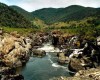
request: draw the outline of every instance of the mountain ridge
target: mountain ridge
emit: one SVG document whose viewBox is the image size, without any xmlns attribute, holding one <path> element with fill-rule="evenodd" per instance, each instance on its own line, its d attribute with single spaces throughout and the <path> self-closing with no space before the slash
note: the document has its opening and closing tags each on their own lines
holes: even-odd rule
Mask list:
<svg viewBox="0 0 100 80">
<path fill-rule="evenodd" d="M 7 15 L 5 20 L 7 19 L 9 23 L 9 21 L 13 23 L 9 26 L 14 25 L 14 22 L 15 24 L 17 19 L 17 22 L 21 22 L 22 21 L 23 23 L 22 24 L 25 26 L 24 24 L 25 24 L 29 23 L 28 24 L 34 23 L 33 21 L 37 20 L 36 19 L 36 18 L 41 20 L 45 23 L 44 24 L 50 25 L 58 22 L 64 22 L 77 21 L 81 20 L 85 18 L 92 17 L 90 16 L 95 17 L 100 17 L 100 8 L 85 7 L 78 5 L 73 5 L 63 8 L 50 8 L 52 7 L 48 8 L 43 8 L 32 12 L 28 12 L 25 10 L 17 6 L 8 6 L 6 5 L 7 10 L 8 8 L 8 12 L 4 12 L 5 15 Z M 8 16 L 9 14 L 11 19 L 12 18 L 11 16 L 15 17 L 13 19 L 15 22 L 10 21 Z M 18 26 L 16 27 L 20 26 L 21 23 L 19 24 L 17 24 Z M 3 9 L 2 6 L 1 8 L 0 6 L 2 12 Z M 20 17 L 18 20 L 18 16 L 20 15 Z M 10 25 L 8 24 L 7 24 L 8 26 Z M 0 21 L 3 22 L 2 20 Z M 9 11 L 10 9 L 10 13 Z M 2 18 L 2 16 L 0 17 Z M 26 26 L 27 27 L 29 25 Z M 5 16 L 4 17 L 5 19 Z"/>
<path fill-rule="evenodd" d="M 52 15 L 53 14 L 53 16 L 51 15 L 49 17 L 48 9 L 49 11 L 50 13 L 50 10 L 49 10 L 50 8 L 42 9 L 32 12 L 33 16 L 37 17 L 43 20 L 47 23 L 53 23 L 63 21 L 79 20 L 80 20 L 87 17 L 93 16 L 97 15 L 96 16 L 100 14 L 100 8 L 96 8 L 86 7 L 74 5 L 64 8 L 62 8 L 58 9 L 60 8 L 53 10 L 55 9 L 51 10 Z"/>
<path fill-rule="evenodd" d="M 8 6 L 11 8 L 15 10 L 19 13 L 23 15 L 27 20 L 32 20 L 33 18 L 32 19 L 32 14 L 29 14 L 31 13 L 27 11 L 18 6 L 12 5 L 13 6 Z"/>
<path fill-rule="evenodd" d="M 14 6 L 9 6 L 14 9 L 18 12 L 22 14 L 25 18 L 31 21 L 36 18 L 37 18 L 44 21 L 46 24 L 50 24 L 58 22 L 63 22 L 75 20 L 77 21 L 78 20 L 85 19 L 83 18 L 94 16 L 98 16 L 100 13 L 100 8 L 85 7 L 84 6 L 76 5 L 70 5 L 70 6 L 63 8 L 51 8 L 53 7 L 48 8 L 44 8 L 36 10 L 32 12 L 28 12 L 23 9 L 19 7 L 14 8 L 16 7 Z"/>
</svg>

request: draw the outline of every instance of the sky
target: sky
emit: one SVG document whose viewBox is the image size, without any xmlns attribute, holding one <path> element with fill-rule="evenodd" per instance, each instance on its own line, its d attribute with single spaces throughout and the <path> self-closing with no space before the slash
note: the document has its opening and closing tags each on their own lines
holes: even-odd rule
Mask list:
<svg viewBox="0 0 100 80">
<path fill-rule="evenodd" d="M 79 5 L 87 7 L 96 7 L 94 8 L 100 7 L 100 0 L 0 0 L 0 2 L 4 3 L 8 5 L 16 5 L 26 10 L 27 11 L 31 12 L 42 8 L 46 8 L 50 7 L 57 8 L 66 7 L 72 5 Z"/>
</svg>

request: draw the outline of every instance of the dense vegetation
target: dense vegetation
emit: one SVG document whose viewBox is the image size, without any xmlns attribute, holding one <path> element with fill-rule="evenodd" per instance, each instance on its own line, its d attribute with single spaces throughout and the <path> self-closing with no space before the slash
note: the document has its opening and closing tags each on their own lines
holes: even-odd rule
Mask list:
<svg viewBox="0 0 100 80">
<path fill-rule="evenodd" d="M 100 36 L 100 32 L 99 34 L 100 30 L 100 19 L 99 19 L 95 17 L 89 17 L 82 20 L 76 21 L 65 22 L 64 24 L 64 22 L 56 23 L 56 27 L 55 28 L 66 33 L 71 34 L 82 36 L 80 37 L 83 38 L 90 40 L 94 40 L 97 36 Z M 52 24 L 51 29 L 53 29 L 54 28 Z"/>
<path fill-rule="evenodd" d="M 28 12 L 21 8 L 16 6 L 9 6 L 12 8 L 23 15 L 25 15 L 23 16 L 29 20 L 32 20 L 36 18 L 37 18 L 44 21 L 46 24 L 52 24 L 58 22 L 63 22 L 75 20 L 75 21 L 78 20 L 76 21 L 81 20 L 85 18 L 93 16 L 91 17 L 93 17 L 97 16 L 96 17 L 100 14 L 100 8 L 96 8 L 86 7 L 75 5 L 70 6 L 65 8 L 45 8 L 37 10 L 32 12 Z"/>
<path fill-rule="evenodd" d="M 10 6 L 11 8 L 15 10 L 19 13 L 23 15 L 26 19 L 30 21 L 33 20 L 33 17 L 31 13 L 26 11 L 23 9 L 17 6 Z"/>
<path fill-rule="evenodd" d="M 22 27 L 27 28 L 28 27 L 32 27 L 32 25 L 31 25 L 30 21 L 26 20 L 23 15 L 19 14 L 19 13 L 8 6 L 2 3 L 0 3 L 0 26 L 11 27 Z"/>
<path fill-rule="evenodd" d="M 95 8 L 85 7 L 74 5 L 64 8 L 57 8 L 59 9 L 51 8 L 46 8 L 34 11 L 33 13 L 32 11 L 33 16 L 38 18 L 44 21 L 45 21 L 45 23 L 49 24 L 57 22 L 63 22 L 75 20 L 81 20 L 88 17 L 93 16 L 91 17 L 96 16 L 98 16 L 100 13 L 100 8 Z"/>
</svg>

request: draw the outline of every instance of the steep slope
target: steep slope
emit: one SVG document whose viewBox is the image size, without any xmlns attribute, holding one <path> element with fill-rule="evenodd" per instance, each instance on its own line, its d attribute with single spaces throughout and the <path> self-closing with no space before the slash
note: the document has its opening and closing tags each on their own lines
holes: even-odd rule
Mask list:
<svg viewBox="0 0 100 80">
<path fill-rule="evenodd" d="M 20 14 L 8 6 L 2 3 L 0 3 L 0 26 L 11 27 L 26 27 L 24 28 L 28 27 L 32 27 L 31 23 L 27 20 L 25 19 L 23 15 Z"/>
<path fill-rule="evenodd" d="M 17 6 L 10 6 L 11 8 L 15 10 L 19 13 L 23 15 L 26 19 L 31 21 L 32 20 L 33 20 L 32 14 L 29 12 L 28 12 L 25 10 Z"/>
<path fill-rule="evenodd" d="M 59 9 L 51 8 L 46 8 L 34 11 L 33 13 L 32 11 L 33 17 L 36 17 L 44 21 L 49 24 L 52 23 L 64 21 L 79 20 L 80 20 L 84 18 L 92 16 L 96 16 L 100 15 L 100 8 L 93 8 L 80 6 L 76 5 L 74 5 L 64 8 L 57 8 Z"/>
<path fill-rule="evenodd" d="M 49 8 L 42 8 L 44 9 L 37 10 L 31 13 L 33 16 L 34 17 L 36 17 L 46 22 L 46 23 L 50 23 L 54 22 L 56 16 L 58 11 L 62 9 Z"/>
</svg>

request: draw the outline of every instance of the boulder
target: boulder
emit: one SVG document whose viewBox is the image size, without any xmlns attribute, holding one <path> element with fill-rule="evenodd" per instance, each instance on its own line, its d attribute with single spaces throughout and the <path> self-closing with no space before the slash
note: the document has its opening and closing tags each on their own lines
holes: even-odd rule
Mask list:
<svg viewBox="0 0 100 80">
<path fill-rule="evenodd" d="M 71 58 L 68 66 L 69 70 L 74 71 L 72 72 L 76 72 L 80 70 L 84 70 L 85 69 L 82 65 L 82 63 L 80 59 L 75 58 Z"/>
<path fill-rule="evenodd" d="M 40 50 L 34 49 L 33 48 L 32 53 L 33 56 L 42 57 L 46 55 L 46 52 L 44 50 Z"/>
<path fill-rule="evenodd" d="M 24 80 L 24 77 L 22 75 L 18 74 L 14 75 L 9 75 L 9 79 L 7 80 Z"/>
<path fill-rule="evenodd" d="M 1 76 L 1 80 L 24 80 L 24 77 L 23 76 L 19 74 L 14 74 L 16 75 L 3 75 Z"/>
<path fill-rule="evenodd" d="M 0 67 L 5 66 L 6 66 L 5 62 L 1 60 L 0 61 Z"/>
<path fill-rule="evenodd" d="M 90 68 L 92 69 L 85 70 L 81 70 L 76 73 L 74 77 L 78 77 L 76 78 L 81 77 L 82 79 L 83 80 L 83 79 L 86 80 L 84 79 L 91 80 L 100 80 L 100 68 L 94 69 L 96 68 Z"/>
<path fill-rule="evenodd" d="M 67 63 L 69 63 L 69 58 L 67 56 L 66 57 L 64 53 L 60 53 L 56 55 L 58 56 L 58 62 L 62 64 Z"/>
<path fill-rule="evenodd" d="M 84 70 L 85 69 L 86 70 L 92 68 L 96 67 L 95 66 L 93 62 L 94 61 L 91 61 L 89 57 L 84 56 L 80 58 L 79 59 L 76 55 L 75 57 L 70 59 L 69 66 L 68 66 L 70 70 L 75 71 L 76 72 L 80 70 Z"/>
<path fill-rule="evenodd" d="M 29 58 L 30 53 L 29 55 L 30 49 L 33 47 L 31 46 L 32 40 L 28 37 L 26 37 L 20 36 L 17 32 L 12 32 L 11 34 L 7 34 L 6 32 L 5 36 L 4 34 L 2 40 L 0 37 L 0 58 L 3 58 L 5 63 L 6 63 L 6 66 L 17 66 L 15 67 L 19 66 L 22 66 L 22 63 L 25 63 Z M 18 38 L 18 34 L 19 36 Z"/>
<path fill-rule="evenodd" d="M 14 69 L 16 68 L 6 67 L 0 67 L 0 74 L 5 75 L 14 75 L 16 70 Z"/>
<path fill-rule="evenodd" d="M 3 34 L 5 35 L 0 35 L 0 80 L 24 80 L 24 77 L 22 75 L 18 74 L 16 74 L 16 69 L 15 71 L 16 67 L 24 66 L 22 65 L 25 64 L 29 59 L 30 55 L 29 53 L 32 48 L 31 43 L 32 43 L 32 39 L 28 38 L 30 37 L 26 37 L 20 36 L 16 31 L 9 34 L 7 33 Z M 42 50 L 41 54 L 42 55 L 43 55 L 42 53 L 44 53 Z M 15 68 L 12 68 L 13 67 Z"/>
<path fill-rule="evenodd" d="M 2 40 L 2 44 L 1 51 L 2 53 L 7 54 L 16 47 L 14 45 L 14 41 L 13 37 L 8 37 L 10 36 L 6 37 Z"/>
<path fill-rule="evenodd" d="M 85 70 L 81 70 L 76 73 L 73 77 L 69 77 L 63 76 L 57 78 L 57 77 L 50 79 L 51 80 L 100 80 L 100 67 L 99 69 L 91 68 L 93 69 Z"/>
</svg>

